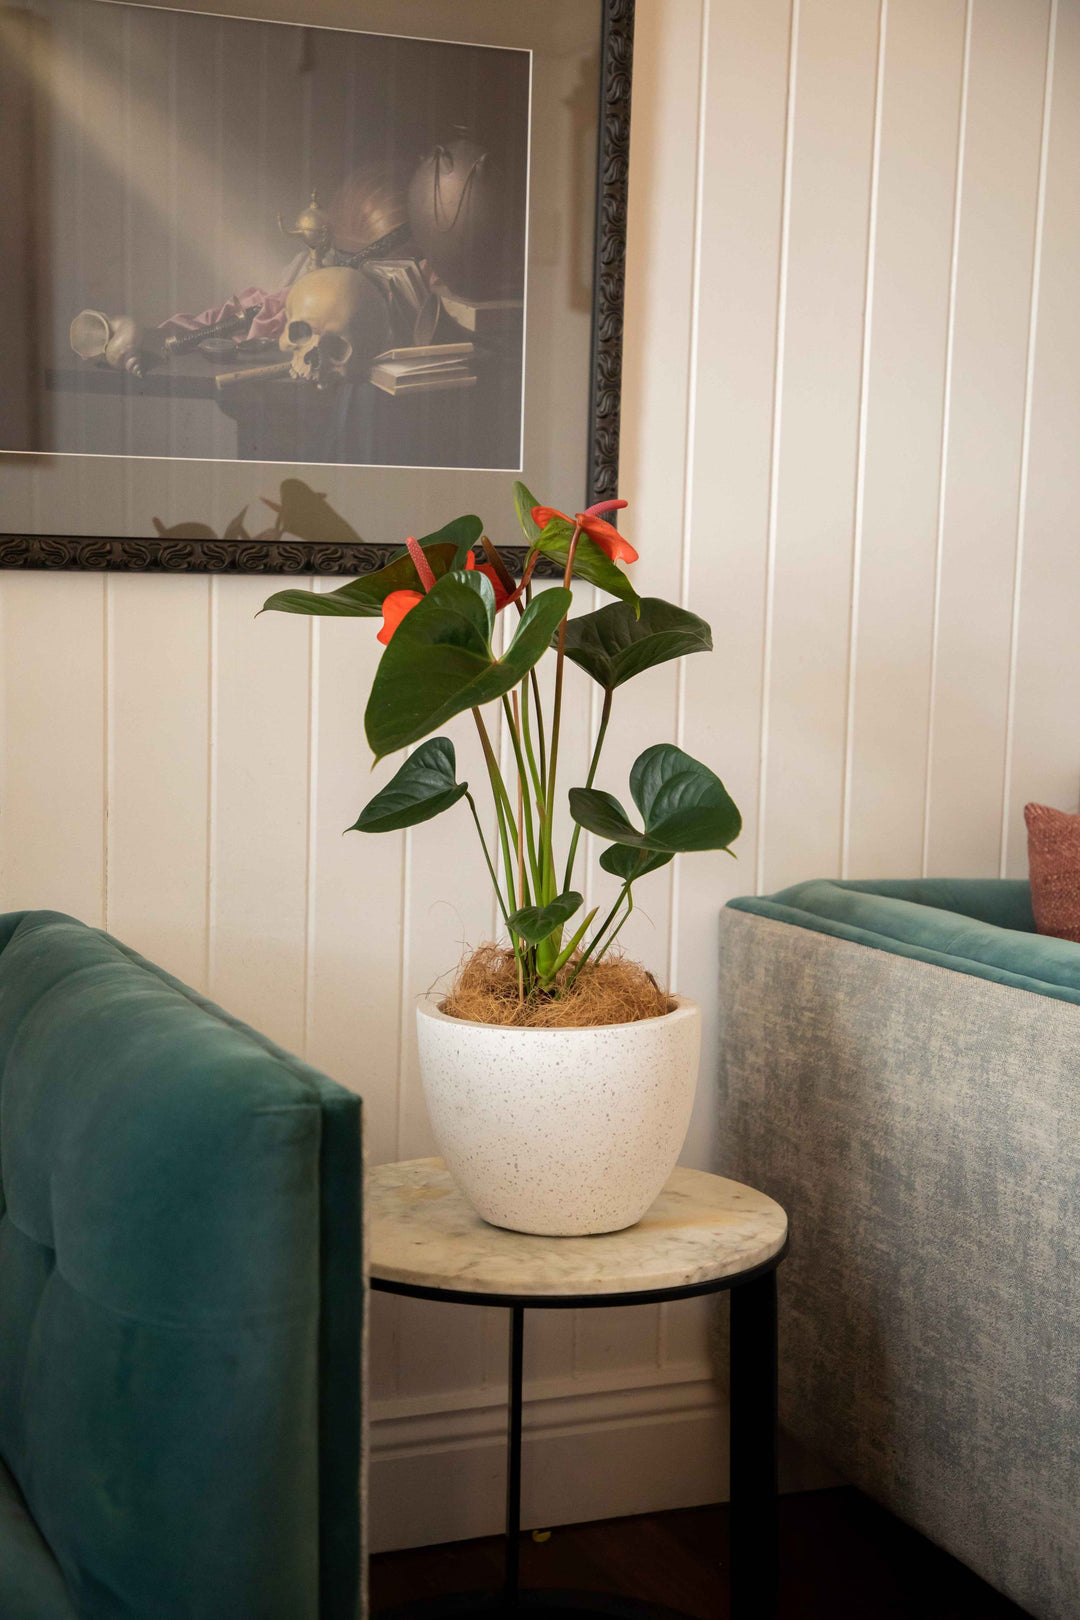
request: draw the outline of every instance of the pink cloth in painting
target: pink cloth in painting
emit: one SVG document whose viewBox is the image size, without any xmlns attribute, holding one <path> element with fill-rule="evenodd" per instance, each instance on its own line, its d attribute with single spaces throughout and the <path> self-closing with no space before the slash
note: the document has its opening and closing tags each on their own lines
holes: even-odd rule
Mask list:
<svg viewBox="0 0 1080 1620">
<path fill-rule="evenodd" d="M 289 289 L 268 292 L 257 287 L 249 287 L 239 294 L 233 294 L 223 305 L 205 310 L 197 315 L 178 313 L 161 323 L 159 329 L 170 334 L 212 326 L 227 318 L 239 315 L 253 304 L 261 304 L 261 311 L 251 324 L 241 341 L 264 339 L 277 342 L 286 323 L 285 305 Z"/>
</svg>

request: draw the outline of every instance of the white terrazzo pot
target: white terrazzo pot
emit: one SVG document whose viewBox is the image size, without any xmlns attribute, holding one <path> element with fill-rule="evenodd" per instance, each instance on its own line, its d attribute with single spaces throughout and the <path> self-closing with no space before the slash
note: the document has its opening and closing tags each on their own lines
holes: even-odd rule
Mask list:
<svg viewBox="0 0 1080 1620">
<path fill-rule="evenodd" d="M 622 1230 L 638 1221 L 658 1195 L 677 1162 L 689 1123 L 696 1087 L 700 1046 L 700 1012 L 696 1003 L 678 997 L 670 1014 L 633 1023 L 570 1029 L 521 1028 L 481 1024 L 449 1017 L 438 1009 L 439 995 L 428 995 L 418 1003 L 419 1052 L 424 1093 L 435 1138 L 452 1177 L 473 1208 L 492 1225 L 531 1234 L 577 1236 Z"/>
</svg>

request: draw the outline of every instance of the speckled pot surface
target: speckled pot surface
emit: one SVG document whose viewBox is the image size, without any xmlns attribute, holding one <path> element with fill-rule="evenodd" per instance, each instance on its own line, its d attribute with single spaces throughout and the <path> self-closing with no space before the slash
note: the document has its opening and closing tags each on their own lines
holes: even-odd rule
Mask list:
<svg viewBox="0 0 1080 1620">
<path fill-rule="evenodd" d="M 439 995 L 429 995 L 418 1002 L 419 1050 L 424 1093 L 436 1141 L 454 1180 L 475 1210 L 492 1225 L 533 1234 L 576 1236 L 620 1230 L 637 1222 L 660 1192 L 678 1159 L 689 1123 L 696 1086 L 700 1046 L 700 1013 L 696 1003 L 680 998 L 667 1016 L 632 1023 L 579 1029 L 533 1029 L 477 1024 L 449 1017 L 438 1009 Z"/>
</svg>

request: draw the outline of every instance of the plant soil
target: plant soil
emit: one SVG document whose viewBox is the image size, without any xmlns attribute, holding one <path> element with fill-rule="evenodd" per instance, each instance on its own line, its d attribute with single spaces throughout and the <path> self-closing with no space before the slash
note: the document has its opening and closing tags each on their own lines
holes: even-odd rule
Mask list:
<svg viewBox="0 0 1080 1620">
<path fill-rule="evenodd" d="M 462 963 L 450 992 L 439 1005 L 441 1011 L 449 1016 L 482 1024 L 546 1028 L 590 1027 L 634 1022 L 665 1015 L 675 1009 L 675 1002 L 642 966 L 612 952 L 596 965 L 588 963 L 568 988 L 577 966 L 576 956 L 560 971 L 552 991 L 536 993 L 525 1000 L 520 1000 L 516 964 L 512 950 L 489 943 L 476 948 Z"/>
</svg>

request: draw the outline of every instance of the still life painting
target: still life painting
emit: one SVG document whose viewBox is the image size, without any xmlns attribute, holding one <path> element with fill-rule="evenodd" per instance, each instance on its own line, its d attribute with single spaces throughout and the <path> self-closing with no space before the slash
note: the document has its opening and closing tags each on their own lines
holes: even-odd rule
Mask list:
<svg viewBox="0 0 1080 1620">
<path fill-rule="evenodd" d="M 24 364 L 7 366 L 0 378 L 0 451 L 48 454 L 500 470 L 521 465 L 531 69 L 530 51 L 291 24 L 218 18 L 104 0 L 28 0 L 20 9 L 0 12 L 0 83 L 15 138 L 0 183 L 0 212 L 21 223 L 10 281 L 26 332 Z"/>
</svg>

